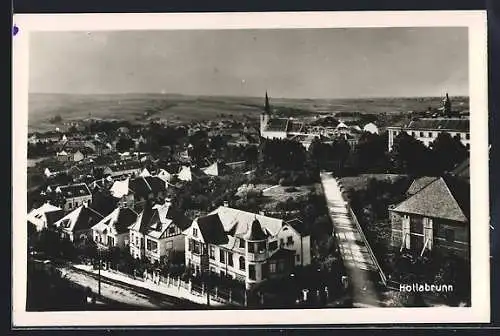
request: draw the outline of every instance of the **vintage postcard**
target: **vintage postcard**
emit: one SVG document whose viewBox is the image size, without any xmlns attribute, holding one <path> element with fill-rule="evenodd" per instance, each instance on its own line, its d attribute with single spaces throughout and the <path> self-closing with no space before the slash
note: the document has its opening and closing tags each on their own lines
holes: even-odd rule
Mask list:
<svg viewBox="0 0 500 336">
<path fill-rule="evenodd" d="M 489 245 L 486 15 L 484 11 L 430 12 L 327 12 L 275 13 L 22 15 L 14 16 L 13 205 L 13 326 L 167 326 L 489 322 Z"/>
</svg>

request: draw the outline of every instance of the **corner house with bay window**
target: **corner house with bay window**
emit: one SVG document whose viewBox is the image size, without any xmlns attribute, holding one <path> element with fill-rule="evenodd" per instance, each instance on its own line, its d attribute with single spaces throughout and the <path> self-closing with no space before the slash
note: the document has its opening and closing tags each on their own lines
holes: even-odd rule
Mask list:
<svg viewBox="0 0 500 336">
<path fill-rule="evenodd" d="M 185 237 L 185 255 L 186 265 L 193 270 L 195 274 L 210 272 L 245 283 L 247 290 L 252 288 L 268 279 L 289 275 L 296 266 L 305 266 L 311 264 L 310 237 L 300 229 L 302 222 L 297 220 L 286 222 L 282 220 L 231 208 L 225 205 L 204 216 L 196 218 L 188 229 L 184 231 Z"/>
</svg>

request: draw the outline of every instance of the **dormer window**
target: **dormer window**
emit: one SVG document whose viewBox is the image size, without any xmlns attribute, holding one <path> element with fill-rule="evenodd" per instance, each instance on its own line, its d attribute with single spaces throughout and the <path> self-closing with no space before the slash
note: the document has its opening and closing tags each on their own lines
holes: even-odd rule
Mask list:
<svg viewBox="0 0 500 336">
<path fill-rule="evenodd" d="M 197 228 L 193 228 L 193 237 L 197 237 L 198 233 L 198 232 Z"/>
</svg>

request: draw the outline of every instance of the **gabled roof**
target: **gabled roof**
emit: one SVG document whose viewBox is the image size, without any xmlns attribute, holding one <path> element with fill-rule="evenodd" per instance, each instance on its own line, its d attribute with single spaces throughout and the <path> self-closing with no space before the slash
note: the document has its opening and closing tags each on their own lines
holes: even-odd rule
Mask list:
<svg viewBox="0 0 500 336">
<path fill-rule="evenodd" d="M 266 126 L 265 131 L 280 131 L 285 132 L 287 131 L 288 119 L 286 118 L 270 118 Z"/>
<path fill-rule="evenodd" d="M 414 180 L 408 189 L 406 193 L 409 195 L 413 195 L 437 179 L 437 177 L 423 176 L 425 177 L 421 177 Z"/>
<path fill-rule="evenodd" d="M 212 176 L 219 176 L 223 174 L 225 169 L 225 167 L 222 163 L 216 162 L 205 168 L 202 168 L 202 171 L 206 174 Z"/>
<path fill-rule="evenodd" d="M 80 183 L 76 184 L 62 186 L 59 186 L 57 189 L 62 195 L 65 198 L 69 198 L 85 196 L 89 196 L 92 194 L 91 193 L 88 187 L 85 183 Z"/>
<path fill-rule="evenodd" d="M 248 232 L 254 220 L 257 219 L 262 227 L 263 231 L 272 236 L 275 236 L 281 228 L 283 224 L 283 220 L 249 212 L 224 206 L 221 206 L 209 214 L 218 214 L 226 232 L 234 230 L 236 236 L 241 236 Z"/>
<path fill-rule="evenodd" d="M 191 168 L 187 166 L 183 166 L 177 175 L 178 178 L 183 181 L 192 181 L 193 175 L 191 171 Z"/>
<path fill-rule="evenodd" d="M 120 161 L 114 164 L 108 166 L 112 170 L 110 171 L 116 172 L 132 170 L 139 170 L 142 168 L 142 164 L 140 162 L 136 161 Z"/>
<path fill-rule="evenodd" d="M 445 131 L 465 132 L 469 132 L 470 126 L 468 119 L 454 118 L 423 118 L 411 121 L 406 125 L 401 128 L 407 129 L 422 130 Z"/>
<path fill-rule="evenodd" d="M 154 214 L 155 216 L 155 211 L 152 207 L 151 204 L 146 204 L 143 211 L 139 214 L 136 221 L 128 228 L 132 230 L 140 232 L 144 234 L 148 232 L 149 228 L 151 225 Z"/>
<path fill-rule="evenodd" d="M 128 188 L 136 195 L 140 195 L 145 196 L 151 194 L 149 193 L 157 194 L 166 190 L 166 186 L 164 181 L 158 177 L 154 176 L 149 176 L 145 177 L 138 177 L 133 179 L 128 182 Z"/>
<path fill-rule="evenodd" d="M 413 195 L 396 206 L 393 211 L 404 213 L 415 214 L 434 218 L 438 218 L 460 222 L 464 223 L 469 221 L 470 209 L 470 188 L 469 184 L 458 180 L 459 179 L 446 177 L 437 179 L 429 184 Z"/>
<path fill-rule="evenodd" d="M 206 216 L 200 217 L 196 220 L 201 234 L 203 238 L 205 243 L 219 245 L 225 244 L 228 242 L 228 238 L 218 214 L 212 214 Z"/>
<path fill-rule="evenodd" d="M 51 225 L 64 216 L 64 213 L 62 209 L 49 203 L 46 203 L 41 206 L 30 211 L 27 216 L 27 220 L 33 224 L 37 226 L 42 225 L 45 220 L 47 225 Z"/>
<path fill-rule="evenodd" d="M 296 218 L 286 221 L 284 224 L 288 225 L 294 229 L 296 231 L 302 236 L 307 236 L 311 233 L 306 229 L 308 229 L 302 220 Z"/>
<path fill-rule="evenodd" d="M 129 194 L 129 178 L 125 178 L 127 179 L 115 181 L 110 189 L 111 194 L 115 197 L 120 198 L 124 196 L 125 195 Z"/>
<path fill-rule="evenodd" d="M 123 207 L 118 207 L 95 225 L 91 228 L 94 230 L 102 231 L 107 228 L 109 230 L 113 228 L 116 230 L 116 233 L 119 234 L 128 232 L 128 227 L 134 223 L 137 219 L 137 215 L 134 211 L 129 208 Z"/>
<path fill-rule="evenodd" d="M 160 220 L 164 221 L 164 222 L 168 221 L 172 221 L 178 227 L 182 230 L 184 230 L 191 226 L 191 220 L 185 216 L 182 212 L 177 210 L 173 207 L 171 203 L 166 202 L 165 204 L 161 205 L 156 205 L 152 208 L 157 210 Z"/>
<path fill-rule="evenodd" d="M 86 230 L 91 228 L 100 221 L 103 217 L 96 212 L 89 208 L 82 206 L 80 206 L 59 220 L 55 224 L 56 226 L 61 227 L 66 231 L 70 231 L 72 232 Z"/>
</svg>

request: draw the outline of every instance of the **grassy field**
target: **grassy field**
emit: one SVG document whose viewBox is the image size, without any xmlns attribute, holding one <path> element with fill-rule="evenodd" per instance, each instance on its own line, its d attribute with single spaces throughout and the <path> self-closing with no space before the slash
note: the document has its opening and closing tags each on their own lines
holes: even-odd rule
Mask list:
<svg viewBox="0 0 500 336">
<path fill-rule="evenodd" d="M 340 179 L 340 180 L 346 191 L 352 189 L 356 191 L 366 189 L 368 185 L 369 180 L 373 178 L 380 181 L 389 180 L 393 182 L 400 178 L 406 175 L 392 174 L 359 174 L 361 175 L 354 176 L 344 177 Z"/>
<path fill-rule="evenodd" d="M 57 126 L 50 123 L 50 119 L 60 114 L 64 122 L 83 120 L 88 117 L 106 119 L 117 119 L 141 122 L 147 122 L 151 119 L 158 119 L 168 121 L 208 120 L 223 117 L 239 118 L 248 117 L 257 119 L 259 114 L 263 111 L 264 97 L 208 97 L 167 94 L 131 94 L 97 95 L 43 94 L 29 94 L 29 131 L 43 131 L 53 129 Z M 293 109 L 296 113 L 304 115 L 329 114 L 341 112 L 354 112 L 380 114 L 391 114 L 406 113 L 410 111 L 425 111 L 429 106 L 440 107 L 441 97 L 417 98 L 387 98 L 365 99 L 295 99 L 275 98 L 271 97 L 271 105 L 276 109 Z M 452 97 L 454 105 L 461 110 L 468 110 L 468 97 Z"/>
</svg>

